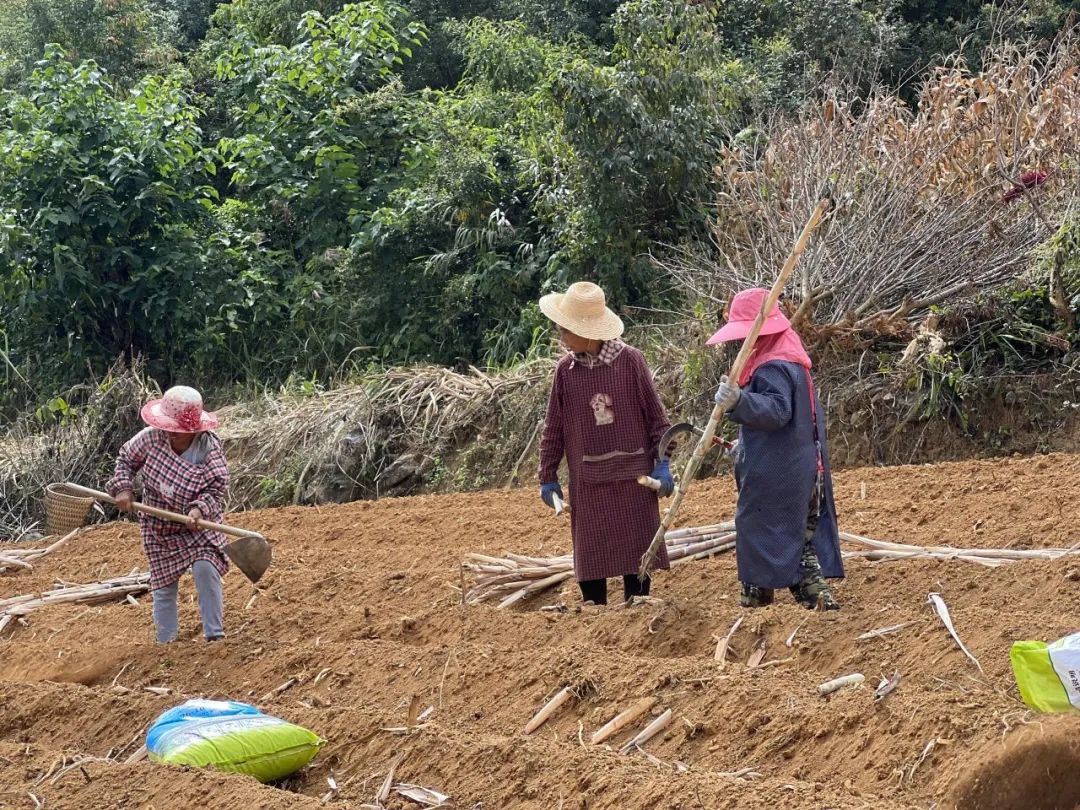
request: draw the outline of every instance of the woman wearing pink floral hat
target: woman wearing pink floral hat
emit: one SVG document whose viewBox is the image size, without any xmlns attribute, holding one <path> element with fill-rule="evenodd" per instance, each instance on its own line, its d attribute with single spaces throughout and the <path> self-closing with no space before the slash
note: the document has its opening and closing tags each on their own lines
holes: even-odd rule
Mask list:
<svg viewBox="0 0 1080 810">
<path fill-rule="evenodd" d="M 775 306 L 767 318 L 740 380 L 733 382 L 724 377 L 714 399 L 727 407 L 727 417 L 741 426 L 734 470 L 739 494 L 736 515 L 737 544 L 736 551 L 742 607 L 756 607 L 772 603 L 775 589 L 787 587 L 804 607 L 833 610 L 840 608 L 826 579 L 844 577 L 823 414 L 810 374 L 811 360 L 787 318 Z M 737 294 L 731 304 L 727 324 L 708 341 L 708 345 L 744 339 L 750 331 L 768 293 L 765 289 L 750 289 Z"/>
<path fill-rule="evenodd" d="M 227 541 L 222 533 L 197 528 L 197 520 L 222 521 L 229 482 L 229 472 L 220 440 L 212 431 L 219 424 L 215 414 L 204 411 L 201 394 L 191 387 L 175 386 L 144 406 L 140 415 L 148 426 L 122 447 L 107 488 L 122 510 L 130 511 L 133 500 L 133 479 L 141 470 L 143 487 L 142 500 L 146 505 L 189 515 L 191 526 L 184 526 L 141 513 L 139 518 L 143 545 L 149 564 L 156 638 L 159 643 L 172 643 L 178 636 L 178 582 L 183 573 L 190 568 L 196 585 L 205 639 L 210 642 L 223 638 L 223 602 L 221 576 L 228 570 L 228 561 L 222 549 Z"/>
</svg>

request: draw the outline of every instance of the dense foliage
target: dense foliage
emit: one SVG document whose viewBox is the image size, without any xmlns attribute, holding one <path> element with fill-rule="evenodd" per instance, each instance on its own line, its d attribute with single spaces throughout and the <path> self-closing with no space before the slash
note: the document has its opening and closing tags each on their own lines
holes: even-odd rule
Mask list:
<svg viewBox="0 0 1080 810">
<path fill-rule="evenodd" d="M 960 42 L 972 60 L 991 38 L 1053 37 L 1079 3 L 1041 0 L 1005 10 L 973 1 L 752 0 L 682 3 L 665 0 L 361 0 L 10 0 L 0 24 L 0 358 L 4 371 L 0 408 L 33 402 L 106 366 L 119 355 L 143 355 L 159 378 L 198 377 L 201 385 L 322 377 L 372 361 L 503 362 L 534 347 L 543 324 L 531 302 L 547 290 L 582 277 L 602 282 L 617 305 L 664 306 L 670 293 L 649 255 L 709 241 L 718 184 L 716 158 L 750 122 L 773 110 L 794 110 L 826 72 L 864 87 L 888 81 L 912 99 L 911 82 Z"/>
</svg>

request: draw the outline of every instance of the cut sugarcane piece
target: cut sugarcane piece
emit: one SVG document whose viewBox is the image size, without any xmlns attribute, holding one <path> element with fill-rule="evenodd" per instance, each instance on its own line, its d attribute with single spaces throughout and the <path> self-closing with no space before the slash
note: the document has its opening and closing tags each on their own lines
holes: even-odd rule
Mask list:
<svg viewBox="0 0 1080 810">
<path fill-rule="evenodd" d="M 630 751 L 645 744 L 662 731 L 669 725 L 672 718 L 672 710 L 669 708 L 647 726 L 637 735 L 623 746 L 620 750 L 620 754 L 626 754 Z"/>
<path fill-rule="evenodd" d="M 539 728 L 566 703 L 568 702 L 573 693 L 569 686 L 563 688 L 546 704 L 538 711 L 525 727 L 525 734 L 531 734 Z"/>
<path fill-rule="evenodd" d="M 650 476 L 642 475 L 637 478 L 638 483 L 643 486 L 657 492 L 661 489 L 662 483 L 657 479 Z"/>
<path fill-rule="evenodd" d="M 864 674 L 859 673 L 854 673 L 831 680 L 821 684 L 817 688 L 819 696 L 825 696 L 845 687 L 862 684 L 865 680 Z"/>
<path fill-rule="evenodd" d="M 650 711 L 658 701 L 657 697 L 651 696 L 641 699 L 629 708 L 620 713 L 594 733 L 591 738 L 591 744 L 600 744 L 612 737 Z"/>
</svg>

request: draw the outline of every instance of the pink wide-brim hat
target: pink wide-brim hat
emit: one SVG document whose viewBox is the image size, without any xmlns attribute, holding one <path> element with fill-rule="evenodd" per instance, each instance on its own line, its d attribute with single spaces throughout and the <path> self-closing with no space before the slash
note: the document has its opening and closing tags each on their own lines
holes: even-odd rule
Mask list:
<svg viewBox="0 0 1080 810">
<path fill-rule="evenodd" d="M 217 414 L 204 411 L 201 394 L 195 389 L 185 386 L 176 386 L 166 391 L 162 398 L 150 401 L 141 409 L 141 417 L 146 424 L 155 428 L 174 433 L 197 433 L 215 429 L 219 424 Z"/>
<path fill-rule="evenodd" d="M 715 345 L 719 343 L 745 339 L 750 332 L 754 323 L 769 292 L 760 288 L 753 288 L 738 293 L 733 299 L 730 305 L 727 323 L 708 340 L 706 345 Z M 759 335 L 769 335 L 781 333 L 791 328 L 790 322 L 781 312 L 776 304 L 766 318 Z"/>
</svg>

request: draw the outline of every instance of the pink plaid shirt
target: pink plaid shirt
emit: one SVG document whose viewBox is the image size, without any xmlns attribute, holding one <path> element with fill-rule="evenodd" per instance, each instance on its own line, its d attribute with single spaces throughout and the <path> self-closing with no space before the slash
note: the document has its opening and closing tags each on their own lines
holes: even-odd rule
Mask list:
<svg viewBox="0 0 1080 810">
<path fill-rule="evenodd" d="M 147 427 L 122 447 L 116 462 L 114 475 L 107 485 L 108 492 L 114 496 L 125 491 L 134 491 L 134 479 L 137 473 L 142 472 L 143 491 L 141 499 L 146 505 L 187 515 L 190 508 L 197 507 L 206 519 L 215 522 L 221 522 L 228 492 L 229 472 L 220 440 L 213 434 L 209 434 L 211 448 L 203 464 L 193 464 L 173 452 L 167 433 Z M 183 525 L 142 514 L 139 519 L 144 548 L 149 562 L 152 589 L 172 585 L 196 560 L 208 560 L 224 575 L 229 562 L 221 550 L 227 540 L 220 532 L 194 531 Z"/>
</svg>

